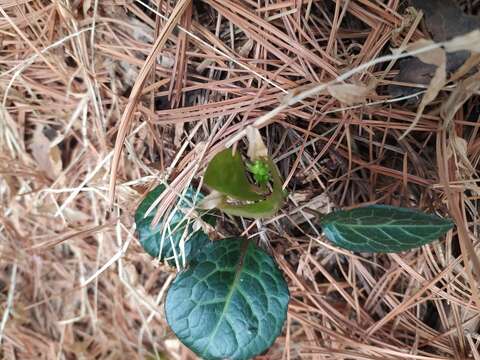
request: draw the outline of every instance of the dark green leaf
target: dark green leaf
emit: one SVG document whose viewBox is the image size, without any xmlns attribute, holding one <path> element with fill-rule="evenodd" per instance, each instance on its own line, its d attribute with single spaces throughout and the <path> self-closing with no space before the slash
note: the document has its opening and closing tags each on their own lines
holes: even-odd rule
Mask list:
<svg viewBox="0 0 480 360">
<path fill-rule="evenodd" d="M 437 239 L 453 227 L 453 222 L 448 219 L 444 219 L 437 216 L 410 209 L 387 206 L 375 205 L 343 211 L 337 211 L 323 217 L 320 222 L 326 237 L 338 246 L 350 250 L 360 252 L 399 252 L 422 246 Z"/>
<path fill-rule="evenodd" d="M 165 307 L 167 321 L 179 339 L 188 347 L 204 359 L 249 359 L 269 348 L 281 331 L 285 320 L 289 298 L 288 287 L 273 258 L 260 249 L 253 243 L 243 239 L 234 238 L 214 242 L 204 247 L 191 262 L 188 269 L 177 276 L 167 293 Z"/>
<path fill-rule="evenodd" d="M 205 173 L 204 180 L 206 185 L 216 190 L 237 200 L 252 201 L 257 201 L 262 199 L 265 197 L 257 192 L 258 189 L 250 183 L 246 175 L 246 170 L 245 165 L 238 150 L 235 154 L 232 153 L 232 149 L 226 149 L 214 156 L 214 158 L 209 163 Z"/>
<path fill-rule="evenodd" d="M 184 250 L 186 262 L 191 257 L 209 241 L 208 236 L 201 230 L 193 231 L 193 221 L 186 219 L 185 215 L 180 209 L 173 209 L 166 219 L 162 217 L 155 227 L 150 226 L 156 213 L 156 207 L 145 217 L 146 212 L 165 189 L 165 185 L 159 185 L 147 195 L 138 207 L 135 216 L 136 227 L 141 245 L 148 254 L 161 260 L 166 259 L 170 259 L 169 263 L 173 266 L 175 253 L 179 258 L 181 251 L 181 239 L 184 238 Z M 184 196 L 179 202 L 178 207 L 191 208 L 194 203 L 195 197 L 195 189 L 189 188 Z M 212 218 L 206 218 L 204 215 L 203 219 L 208 222 L 212 222 Z M 202 197 L 200 193 L 195 200 L 200 201 Z M 168 225 L 164 222 L 168 220 Z"/>
</svg>

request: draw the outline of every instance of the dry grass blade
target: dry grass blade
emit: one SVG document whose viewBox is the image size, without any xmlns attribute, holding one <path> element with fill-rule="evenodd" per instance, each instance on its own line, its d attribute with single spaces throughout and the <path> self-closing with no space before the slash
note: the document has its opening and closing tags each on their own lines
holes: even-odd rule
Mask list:
<svg viewBox="0 0 480 360">
<path fill-rule="evenodd" d="M 479 2 L 459 0 L 250 1 L 246 0 L 164 1 L 60 1 L 6 0 L 0 4 L 0 95 L 0 358 L 10 359 L 96 359 L 196 359 L 168 329 L 163 309 L 165 295 L 178 270 L 147 255 L 139 244 L 133 220 L 136 207 L 149 190 L 163 182 L 168 188 L 151 209 L 155 223 L 169 216 L 188 186 L 204 191 L 202 175 L 210 158 L 226 147 L 233 146 L 245 157 L 250 153 L 246 140 L 255 139 L 256 151 L 271 154 L 283 178 L 288 197 L 282 209 L 272 218 L 254 221 L 217 214 L 217 228 L 205 227 L 215 239 L 242 234 L 253 239 L 275 257 L 289 285 L 291 297 L 285 329 L 262 359 L 323 359 L 462 360 L 479 358 L 480 302 L 479 280 L 480 274 L 480 119 L 478 30 L 462 35 L 460 30 L 478 24 Z M 384 204 L 417 208 L 454 219 L 456 226 L 445 238 L 417 250 L 396 254 L 352 253 L 334 246 L 321 233 L 315 214 L 362 204 Z M 408 77 L 399 77 L 405 60 L 424 64 Z M 461 51 L 464 63 L 451 66 L 451 51 Z M 432 22 L 454 34 L 430 32 Z M 390 87 L 412 90 L 391 97 Z M 211 208 L 217 200 L 213 193 L 202 206 Z M 184 207 L 185 217 L 196 217 L 194 210 Z M 180 251 L 175 265 L 181 266 L 184 254 Z"/>
<path fill-rule="evenodd" d="M 174 28 L 180 20 L 181 17 L 190 4 L 190 0 L 180 0 L 176 5 L 164 27 L 158 36 L 148 56 L 139 72 L 136 80 L 130 94 L 129 99 L 119 124 L 118 134 L 115 143 L 115 147 L 112 162 L 109 186 L 109 195 L 110 203 L 113 203 L 114 199 L 116 182 L 116 174 L 124 142 L 131 124 L 133 113 L 135 110 L 138 100 L 141 95 L 145 82 L 152 66 Z"/>
</svg>

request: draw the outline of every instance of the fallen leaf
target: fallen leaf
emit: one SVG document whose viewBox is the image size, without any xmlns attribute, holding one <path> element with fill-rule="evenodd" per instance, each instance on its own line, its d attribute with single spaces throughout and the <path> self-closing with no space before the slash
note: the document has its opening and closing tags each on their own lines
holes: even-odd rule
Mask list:
<svg viewBox="0 0 480 360">
<path fill-rule="evenodd" d="M 415 8 L 423 11 L 425 15 L 425 26 L 435 42 L 442 42 L 467 33 L 477 28 L 480 28 L 480 17 L 465 14 L 455 1 L 451 0 L 411 0 L 411 3 Z"/>
<path fill-rule="evenodd" d="M 216 191 L 217 190 L 213 190 L 199 202 L 197 206 L 200 209 L 207 210 L 211 210 L 219 207 L 225 200 L 226 196 L 220 192 Z"/>
<path fill-rule="evenodd" d="M 393 80 L 397 82 L 421 85 L 428 85 L 431 81 L 435 72 L 436 66 L 424 63 L 417 58 L 410 58 L 399 61 L 399 73 Z M 404 86 L 402 85 L 393 84 L 388 87 L 388 91 L 391 96 L 396 98 L 399 97 L 411 95 L 422 90 L 421 87 Z"/>
<path fill-rule="evenodd" d="M 472 51 L 480 54 L 480 30 L 475 30 L 467 34 L 458 36 L 447 42 L 444 47 L 447 52 L 458 52 L 464 50 Z"/>
<path fill-rule="evenodd" d="M 452 0 L 411 0 L 411 3 L 415 8 L 424 12 L 424 23 L 427 30 L 435 42 L 443 42 L 448 40 L 452 40 L 447 51 L 446 72 L 449 74 L 453 73 L 463 65 L 470 56 L 470 52 L 463 49 L 473 50 L 474 47 L 480 46 L 478 41 L 472 46 L 474 34 L 469 38 L 462 37 L 458 39 L 453 39 L 480 28 L 480 17 L 465 14 L 457 4 Z M 418 57 L 405 59 L 399 62 L 400 69 L 399 73 L 393 80 L 397 82 L 427 85 L 431 82 L 436 70 L 436 66 L 429 63 L 425 63 L 420 60 L 423 57 L 420 53 Z M 388 87 L 389 94 L 393 97 L 398 97 L 410 95 L 419 91 L 418 88 L 393 84 Z"/>
<path fill-rule="evenodd" d="M 90 215 L 86 213 L 76 209 L 67 207 L 62 210 L 62 213 L 68 221 L 70 223 L 74 223 L 83 224 L 91 220 L 91 219 Z M 55 214 L 57 210 L 56 206 L 51 213 Z"/>
<path fill-rule="evenodd" d="M 443 49 L 441 55 L 439 55 L 440 59 L 438 60 L 440 65 L 436 69 L 435 74 L 432 79 L 426 92 L 425 93 L 419 106 L 414 120 L 404 133 L 399 139 L 400 140 L 404 138 L 409 132 L 413 130 L 418 123 L 420 119 L 423 114 L 425 107 L 432 102 L 436 98 L 443 87 L 445 86 L 447 78 L 446 65 L 446 55 Z"/>
<path fill-rule="evenodd" d="M 333 85 L 329 85 L 327 89 L 330 95 L 346 105 L 351 105 L 360 104 L 365 102 L 366 98 L 372 90 L 371 88 L 362 85 L 346 84 L 335 84 Z"/>
<path fill-rule="evenodd" d="M 442 48 L 438 48 L 430 51 L 424 52 L 414 56 L 419 59 L 422 63 L 438 66 L 442 65 L 445 61 L 445 52 Z M 417 50 L 427 46 L 435 43 L 431 40 L 421 39 L 413 43 L 409 44 L 406 50 L 408 52 Z"/>
<path fill-rule="evenodd" d="M 465 63 L 457 70 L 451 76 L 449 80 L 450 81 L 456 81 L 471 73 L 473 68 L 480 64 L 480 53 L 473 53 Z"/>
<path fill-rule="evenodd" d="M 258 159 L 267 158 L 268 156 L 268 150 L 264 143 L 260 133 L 258 129 L 252 126 L 248 126 L 246 129 L 246 135 L 249 143 L 248 148 L 247 155 L 252 162 Z"/>
<path fill-rule="evenodd" d="M 290 213 L 291 220 L 297 223 L 302 223 L 317 216 L 314 213 L 302 210 L 306 208 L 313 209 L 318 213 L 325 214 L 332 212 L 333 204 L 329 197 L 325 192 L 317 195 L 310 199 L 306 199 L 304 194 L 301 192 L 296 192 L 290 195 L 292 199 L 297 204 L 301 205 L 295 210 Z M 308 190 L 307 194 L 310 195 L 310 190 Z"/>
<path fill-rule="evenodd" d="M 463 138 L 458 136 L 453 136 L 450 140 L 450 145 L 452 148 L 452 152 L 455 156 L 456 162 L 462 174 L 461 174 L 460 178 L 464 178 L 467 179 L 471 177 L 475 173 L 475 169 L 468 157 L 468 145 L 467 141 Z"/>
<path fill-rule="evenodd" d="M 442 119 L 444 123 L 443 128 L 450 130 L 453 124 L 453 119 L 455 115 L 462 106 L 476 93 L 480 90 L 480 72 L 479 72 L 459 82 L 453 91 L 449 95 L 446 101 L 442 102 L 440 109 L 440 114 Z"/>
<path fill-rule="evenodd" d="M 61 151 L 57 145 L 51 145 L 51 142 L 45 134 L 45 126 L 37 126 L 33 136 L 31 147 L 33 157 L 37 163 L 40 170 L 44 172 L 49 179 L 54 180 L 59 176 L 62 170 L 62 166 Z"/>
</svg>

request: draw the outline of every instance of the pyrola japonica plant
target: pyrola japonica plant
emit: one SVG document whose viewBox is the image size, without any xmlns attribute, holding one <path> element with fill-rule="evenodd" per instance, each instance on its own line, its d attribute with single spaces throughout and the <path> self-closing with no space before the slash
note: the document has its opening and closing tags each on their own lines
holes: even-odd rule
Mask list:
<svg viewBox="0 0 480 360">
<path fill-rule="evenodd" d="M 215 208 L 229 215 L 255 219 L 272 216 L 278 212 L 286 198 L 282 179 L 274 162 L 269 156 L 257 130 L 249 129 L 249 159 L 245 162 L 239 150 L 225 149 L 216 154 L 209 163 L 204 175 L 204 183 L 212 192 L 205 198 L 191 187 L 187 188 L 173 210 L 155 226 L 151 224 L 156 212 L 153 204 L 166 188 L 162 184 L 148 194 L 136 211 L 135 220 L 140 242 L 148 254 L 181 269 L 167 292 L 165 303 L 165 315 L 169 325 L 180 341 L 205 360 L 224 359 L 249 359 L 266 351 L 280 334 L 286 317 L 289 299 L 288 286 L 273 257 L 260 247 L 251 239 L 236 237 L 212 241 L 201 226 L 196 226 L 196 221 L 215 226 L 214 218 L 205 209 Z M 369 252 L 382 253 L 408 251 L 436 240 L 453 227 L 453 221 L 412 209 L 380 205 L 374 205 L 347 210 L 336 211 L 317 218 L 318 225 L 322 227 L 325 237 L 339 247 L 356 252 Z M 183 210 L 197 208 L 197 219 L 187 218 Z"/>
</svg>

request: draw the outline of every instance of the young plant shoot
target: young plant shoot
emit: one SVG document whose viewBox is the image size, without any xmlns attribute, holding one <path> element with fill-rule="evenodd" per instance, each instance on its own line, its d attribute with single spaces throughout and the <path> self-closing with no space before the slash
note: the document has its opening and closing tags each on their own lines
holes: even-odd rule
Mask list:
<svg viewBox="0 0 480 360">
<path fill-rule="evenodd" d="M 151 223 L 157 209 L 147 212 L 166 188 L 161 185 L 152 191 L 138 207 L 135 217 L 140 241 L 146 252 L 157 258 L 171 260 L 183 254 L 185 269 L 178 274 L 167 292 L 165 303 L 165 311 L 167 322 L 180 341 L 202 358 L 208 360 L 247 360 L 266 351 L 281 332 L 286 318 L 289 299 L 288 286 L 274 259 L 251 240 L 242 238 L 231 238 L 210 242 L 207 234 L 201 229 L 196 230 L 179 209 L 187 205 L 195 207 L 195 192 L 190 187 L 170 215 L 162 218 L 157 226 L 152 227 Z M 215 155 L 208 165 L 204 177 L 204 182 L 213 192 L 200 203 L 203 209 L 217 208 L 230 215 L 257 218 L 269 217 L 277 213 L 285 199 L 282 180 L 275 164 L 269 156 L 257 130 L 248 129 L 247 133 L 250 144 L 248 153 L 249 161 L 245 162 L 238 150 L 226 149 Z M 351 251 L 381 253 L 407 251 L 429 243 L 437 239 L 453 227 L 452 220 L 414 210 L 389 206 L 376 205 L 334 212 L 321 217 L 317 221 L 327 238 L 338 246 Z M 212 224 L 212 218 L 203 213 L 201 219 Z"/>
<path fill-rule="evenodd" d="M 246 130 L 249 141 L 248 155 L 251 161 L 246 166 L 238 150 L 235 152 L 231 149 L 226 149 L 215 155 L 208 165 L 204 177 L 204 182 L 207 186 L 215 191 L 214 195 L 217 200 L 215 204 L 217 208 L 228 214 L 250 218 L 260 218 L 272 216 L 280 209 L 284 201 L 286 193 L 282 188 L 283 182 L 276 166 L 269 155 L 258 130 L 250 127 Z M 247 168 L 252 175 L 253 183 L 248 178 Z"/>
</svg>

